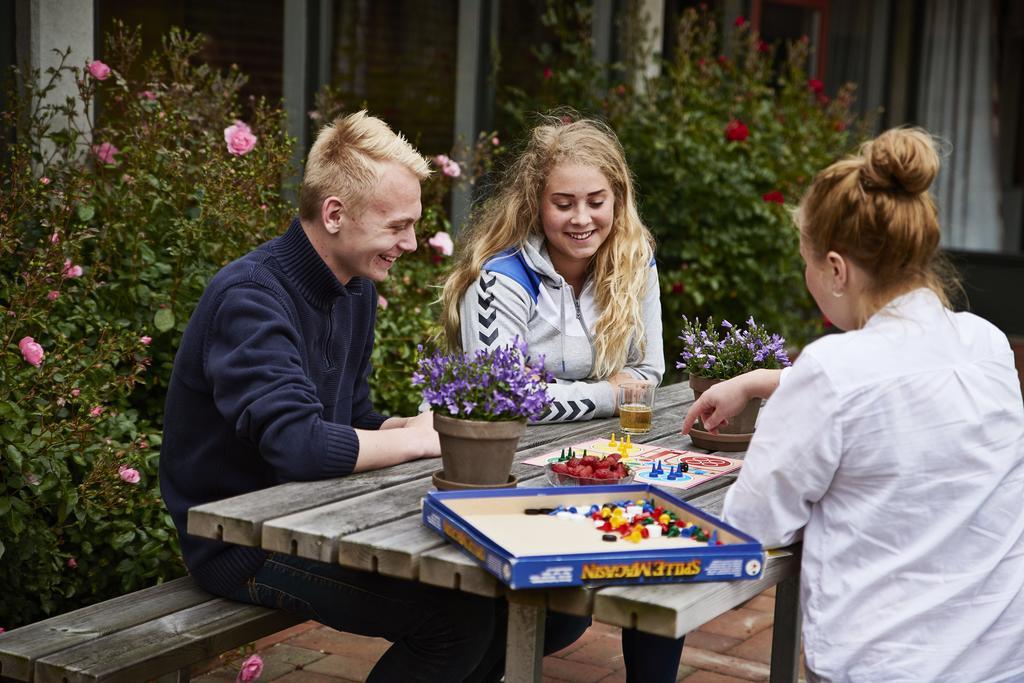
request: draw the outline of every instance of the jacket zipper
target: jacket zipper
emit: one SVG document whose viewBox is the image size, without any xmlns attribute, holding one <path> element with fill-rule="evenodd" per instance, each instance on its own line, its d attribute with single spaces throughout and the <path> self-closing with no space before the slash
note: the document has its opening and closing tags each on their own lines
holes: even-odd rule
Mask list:
<svg viewBox="0 0 1024 683">
<path fill-rule="evenodd" d="M 576 313 L 576 317 L 584 331 L 589 343 L 591 352 L 591 367 L 588 372 L 588 376 L 592 373 L 596 361 L 594 345 L 592 337 L 587 325 L 582 315 L 578 300 L 574 293 L 572 293 L 572 297 Z M 572 292 L 571 286 L 569 291 Z"/>
</svg>

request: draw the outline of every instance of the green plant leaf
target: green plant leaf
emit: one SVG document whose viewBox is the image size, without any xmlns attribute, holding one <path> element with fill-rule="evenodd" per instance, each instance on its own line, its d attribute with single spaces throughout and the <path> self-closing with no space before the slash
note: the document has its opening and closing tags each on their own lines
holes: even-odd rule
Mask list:
<svg viewBox="0 0 1024 683">
<path fill-rule="evenodd" d="M 88 222 L 95 216 L 95 207 L 89 204 L 83 204 L 78 206 L 77 213 L 78 218 L 83 222 Z"/>
<path fill-rule="evenodd" d="M 153 319 L 153 323 L 157 330 L 164 332 L 168 331 L 174 328 L 175 324 L 175 317 L 173 311 L 168 308 L 162 308 L 157 311 Z"/>
</svg>

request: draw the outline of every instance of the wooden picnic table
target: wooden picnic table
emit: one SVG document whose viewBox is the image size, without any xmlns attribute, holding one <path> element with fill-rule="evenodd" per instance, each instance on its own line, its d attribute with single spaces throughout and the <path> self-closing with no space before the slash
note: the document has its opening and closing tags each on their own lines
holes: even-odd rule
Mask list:
<svg viewBox="0 0 1024 683">
<path fill-rule="evenodd" d="M 509 590 L 482 567 L 421 523 L 421 498 L 432 488 L 431 474 L 440 468 L 439 459 L 426 459 L 338 479 L 291 483 L 192 508 L 189 512 L 188 531 L 196 535 L 342 565 L 363 570 L 492 597 L 506 595 L 509 602 L 508 653 L 505 680 L 509 683 L 540 682 L 545 610 L 592 616 L 597 621 L 665 636 L 677 638 L 777 584 L 770 681 L 797 681 L 799 658 L 799 553 L 787 550 L 770 554 L 761 579 L 703 583 Z M 543 468 L 521 463 L 525 459 L 580 441 L 608 434 L 618 429 L 618 418 L 596 421 L 529 426 L 521 440 L 513 469 L 521 487 L 547 486 Z M 693 400 L 692 391 L 683 383 L 660 387 L 651 432 L 636 441 L 702 452 L 678 432 L 684 413 Z M 676 495 L 713 514 L 720 512 L 725 492 L 736 476 L 726 475 L 685 491 L 673 490 Z M 743 453 L 727 453 L 727 457 L 742 458 Z"/>
</svg>

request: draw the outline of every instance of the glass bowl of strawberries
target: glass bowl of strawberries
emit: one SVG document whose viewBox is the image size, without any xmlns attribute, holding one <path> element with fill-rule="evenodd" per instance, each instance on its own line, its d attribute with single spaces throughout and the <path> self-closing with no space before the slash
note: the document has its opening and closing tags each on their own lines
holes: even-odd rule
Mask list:
<svg viewBox="0 0 1024 683">
<path fill-rule="evenodd" d="M 546 477 L 552 486 L 575 486 L 621 484 L 631 483 L 635 475 L 634 471 L 621 460 L 621 456 L 615 453 L 601 457 L 592 455 L 574 456 L 564 459 L 557 459 L 549 462 L 545 465 Z"/>
</svg>

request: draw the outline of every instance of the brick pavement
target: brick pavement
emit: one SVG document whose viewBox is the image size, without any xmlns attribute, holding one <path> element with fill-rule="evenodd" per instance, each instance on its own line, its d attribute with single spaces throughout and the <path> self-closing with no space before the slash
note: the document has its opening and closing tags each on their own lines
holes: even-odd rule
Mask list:
<svg viewBox="0 0 1024 683">
<path fill-rule="evenodd" d="M 736 683 L 768 680 L 775 591 L 774 587 L 754 599 L 708 623 L 687 637 L 677 680 L 689 683 Z M 259 680 L 286 683 L 362 683 L 376 660 L 390 644 L 385 640 L 340 633 L 311 621 L 256 642 L 254 646 L 264 660 L 264 673 Z M 544 683 L 625 683 L 618 629 L 596 622 L 575 644 L 544 659 Z M 193 672 L 194 680 L 209 683 L 234 680 L 243 655 L 231 651 Z"/>
</svg>

